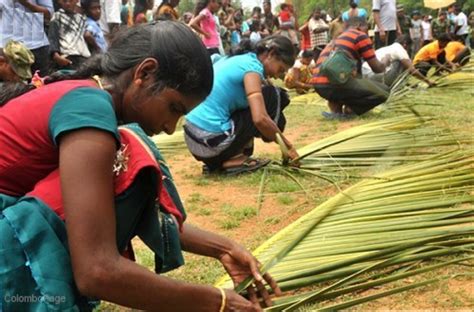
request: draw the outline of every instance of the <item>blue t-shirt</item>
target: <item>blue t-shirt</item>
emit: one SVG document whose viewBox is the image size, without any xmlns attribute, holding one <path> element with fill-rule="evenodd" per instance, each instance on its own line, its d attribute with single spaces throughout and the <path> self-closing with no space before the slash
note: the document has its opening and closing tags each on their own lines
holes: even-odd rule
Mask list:
<svg viewBox="0 0 474 312">
<path fill-rule="evenodd" d="M 94 38 L 102 53 L 106 52 L 107 50 L 107 43 L 105 39 L 104 34 L 101 28 L 100 27 L 98 22 L 89 17 L 88 17 L 86 21 L 86 30 L 91 33 L 91 34 Z"/>
<path fill-rule="evenodd" d="M 238 110 L 247 108 L 248 104 L 243 80 L 246 74 L 252 72 L 258 73 L 264 80 L 264 70 L 263 65 L 258 59 L 256 53 L 250 53 L 229 57 L 225 57 L 214 64 L 214 82 L 212 91 L 205 101 L 200 104 L 187 115 L 186 119 L 200 128 L 209 132 L 220 133 L 225 132 L 231 129 L 231 123 L 230 121 L 232 113 Z"/>
<path fill-rule="evenodd" d="M 357 8 L 358 12 L 358 16 L 356 17 L 363 18 L 367 18 L 368 15 L 366 10 L 363 8 Z M 350 9 L 342 14 L 342 20 L 345 22 L 349 21 L 349 15 Z"/>
</svg>

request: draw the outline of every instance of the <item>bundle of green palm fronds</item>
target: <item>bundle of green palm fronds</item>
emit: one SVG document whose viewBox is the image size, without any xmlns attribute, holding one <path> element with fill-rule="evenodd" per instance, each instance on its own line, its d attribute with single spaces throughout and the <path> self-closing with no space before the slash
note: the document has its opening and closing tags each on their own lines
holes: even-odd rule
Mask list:
<svg viewBox="0 0 474 312">
<path fill-rule="evenodd" d="M 174 152 L 188 150 L 184 140 L 184 131 L 180 130 L 181 131 L 177 131 L 171 135 L 163 134 L 156 135 L 151 138 L 153 142 L 157 145 L 161 152 L 165 154 Z"/>
<path fill-rule="evenodd" d="M 300 164 L 299 168 L 294 168 L 295 171 L 329 176 L 333 175 L 338 176 L 347 175 L 347 169 L 358 169 L 382 163 L 398 164 L 402 162 L 424 160 L 436 154 L 441 146 L 450 146 L 453 150 L 463 143 L 469 143 L 472 139 L 468 137 L 454 136 L 450 131 L 437 128 L 432 123 L 435 118 L 429 117 L 421 118 L 410 115 L 405 115 L 354 127 L 308 145 L 298 150 L 299 158 L 294 161 Z"/>
<path fill-rule="evenodd" d="M 364 296 L 327 307 L 327 300 L 333 300 L 345 294 L 355 295 L 362 291 L 473 258 L 474 244 L 474 216 L 472 188 L 474 183 L 474 174 L 472 168 L 474 161 L 474 153 L 458 151 L 444 156 L 399 167 L 378 175 L 376 179 L 363 180 L 325 202 L 281 231 L 257 248 L 254 253 L 263 265 L 262 270 L 270 272 L 284 291 L 300 290 L 297 294 L 277 300 L 271 311 L 291 311 L 304 304 L 317 302 L 322 310 L 337 310 L 439 280 L 425 280 L 419 283 L 392 289 L 368 296 Z M 217 282 L 219 286 L 230 287 L 232 282 L 226 277 Z M 420 266 L 420 261 L 436 258 L 436 263 L 431 262 L 426 266 Z M 236 288 L 242 292 L 252 281 L 246 281 Z M 449 262 L 439 257 L 451 255 Z"/>
</svg>

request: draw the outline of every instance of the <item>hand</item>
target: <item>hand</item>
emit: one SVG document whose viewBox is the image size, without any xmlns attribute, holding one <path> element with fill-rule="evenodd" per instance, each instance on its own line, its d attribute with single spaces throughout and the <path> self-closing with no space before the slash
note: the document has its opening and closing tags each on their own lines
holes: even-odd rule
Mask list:
<svg viewBox="0 0 474 312">
<path fill-rule="evenodd" d="M 385 42 L 386 34 L 384 29 L 382 27 L 380 30 L 379 28 L 379 32 L 380 40 L 383 42 Z"/>
<path fill-rule="evenodd" d="M 67 66 L 73 64 L 71 63 L 73 62 L 68 59 L 64 57 L 60 56 L 56 56 L 55 59 L 55 61 L 58 65 L 63 66 Z"/>
<path fill-rule="evenodd" d="M 205 38 L 210 39 L 211 38 L 211 34 L 207 32 L 204 32 L 203 34 Z"/>
<path fill-rule="evenodd" d="M 300 165 L 299 161 L 295 161 L 295 159 L 299 158 L 299 155 L 294 147 L 292 147 L 288 152 L 288 156 L 289 156 L 291 160 L 294 160 L 291 163 L 292 166 L 299 167 Z"/>
<path fill-rule="evenodd" d="M 246 299 L 232 290 L 224 290 L 226 294 L 226 298 L 227 298 L 225 307 L 224 312 L 240 311 L 258 312 L 262 311 L 262 310 L 258 304 L 256 305 L 250 301 Z"/>
<path fill-rule="evenodd" d="M 429 87 L 435 87 L 437 85 L 436 82 L 430 81 L 428 79 L 427 83 Z"/>
<path fill-rule="evenodd" d="M 401 37 L 399 36 L 403 35 L 402 30 L 401 29 L 397 29 L 397 37 Z"/>
<path fill-rule="evenodd" d="M 219 259 L 236 286 L 250 276 L 255 279 L 254 285 L 249 286 L 247 289 L 250 299 L 254 306 L 259 307 L 259 297 L 263 298 L 264 302 L 266 306 L 271 306 L 272 302 L 269 294 L 264 285 L 265 280 L 277 296 L 281 295 L 281 291 L 277 284 L 267 272 L 262 276 L 259 271 L 260 264 L 256 258 L 240 245 L 234 244 L 230 251 L 219 257 Z"/>
</svg>

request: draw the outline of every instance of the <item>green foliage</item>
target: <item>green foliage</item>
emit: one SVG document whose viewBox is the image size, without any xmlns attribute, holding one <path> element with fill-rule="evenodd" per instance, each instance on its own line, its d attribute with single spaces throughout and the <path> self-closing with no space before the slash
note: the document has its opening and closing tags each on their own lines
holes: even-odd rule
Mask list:
<svg viewBox="0 0 474 312">
<path fill-rule="evenodd" d="M 178 11 L 180 12 L 180 16 L 181 15 L 186 12 L 193 12 L 194 10 L 195 5 L 196 1 L 192 0 L 180 0 L 178 7 Z"/>
</svg>

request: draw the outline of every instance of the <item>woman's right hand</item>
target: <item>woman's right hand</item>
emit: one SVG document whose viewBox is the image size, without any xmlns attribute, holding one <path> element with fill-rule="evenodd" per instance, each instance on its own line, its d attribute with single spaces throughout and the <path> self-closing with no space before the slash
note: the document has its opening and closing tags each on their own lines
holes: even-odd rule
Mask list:
<svg viewBox="0 0 474 312">
<path fill-rule="evenodd" d="M 205 38 L 210 39 L 211 38 L 211 34 L 207 32 L 204 32 L 203 34 Z"/>
<path fill-rule="evenodd" d="M 226 303 L 224 311 L 227 312 L 241 311 L 250 312 L 258 312 L 262 311 L 262 309 L 256 302 L 255 304 L 241 296 L 234 291 L 232 290 L 228 289 L 224 290 L 226 294 Z"/>
</svg>

